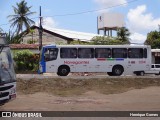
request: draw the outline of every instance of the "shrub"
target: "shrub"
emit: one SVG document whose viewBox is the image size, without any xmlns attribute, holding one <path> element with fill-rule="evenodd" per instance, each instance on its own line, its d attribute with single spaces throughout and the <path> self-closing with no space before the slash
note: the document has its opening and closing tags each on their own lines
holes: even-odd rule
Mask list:
<svg viewBox="0 0 160 120">
<path fill-rule="evenodd" d="M 33 53 L 29 50 L 21 50 L 23 51 L 18 51 L 14 53 L 14 58 L 16 65 L 16 71 L 35 71 L 39 68 L 37 67 L 38 65 L 39 59 L 39 55 L 37 55 Z"/>
</svg>

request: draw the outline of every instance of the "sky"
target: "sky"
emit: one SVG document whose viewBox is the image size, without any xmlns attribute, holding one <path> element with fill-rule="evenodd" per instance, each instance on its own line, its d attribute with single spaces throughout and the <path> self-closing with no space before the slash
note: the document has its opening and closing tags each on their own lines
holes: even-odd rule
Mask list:
<svg viewBox="0 0 160 120">
<path fill-rule="evenodd" d="M 124 15 L 125 21 L 125 27 L 127 27 L 131 33 L 130 39 L 131 38 L 131 43 L 142 43 L 146 40 L 147 34 L 151 31 L 157 30 L 158 32 L 159 28 L 158 25 L 160 25 L 160 0 L 44 0 L 26 0 L 28 6 L 32 6 L 31 10 L 32 12 L 36 12 L 35 14 L 30 16 L 38 25 L 39 9 L 40 5 L 42 9 L 43 25 L 49 27 L 63 29 L 71 30 L 81 32 L 93 33 L 97 33 L 97 16 L 98 16 L 105 12 L 114 13 L 119 13 Z M 22 1 L 20 0 L 0 0 L 0 28 L 1 28 L 6 32 L 13 29 L 14 28 L 10 28 L 10 25 L 9 20 L 7 17 L 8 15 L 12 15 L 14 14 L 13 7 L 11 6 L 16 6 L 16 3 Z"/>
</svg>

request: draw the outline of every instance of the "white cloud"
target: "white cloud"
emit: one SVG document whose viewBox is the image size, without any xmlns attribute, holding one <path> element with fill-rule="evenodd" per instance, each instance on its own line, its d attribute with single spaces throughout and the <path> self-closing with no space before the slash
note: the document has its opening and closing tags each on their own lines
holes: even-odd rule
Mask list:
<svg viewBox="0 0 160 120">
<path fill-rule="evenodd" d="M 51 17 L 45 17 L 47 18 L 43 18 L 42 21 L 42 26 L 46 28 L 54 28 L 58 26 L 58 23 Z M 38 22 L 37 20 L 36 25 L 39 26 L 39 21 Z"/>
<path fill-rule="evenodd" d="M 156 30 L 158 28 L 158 24 L 160 24 L 160 18 L 154 18 L 152 14 L 150 13 L 145 12 L 147 11 L 147 9 L 146 5 L 141 5 L 134 9 L 130 9 L 127 16 L 128 20 L 128 26 L 131 30 L 132 31 L 141 32 L 145 33 L 143 32 L 148 32 L 154 30 Z"/>
<path fill-rule="evenodd" d="M 58 24 L 54 19 L 50 17 L 47 17 L 43 19 L 43 21 L 42 25 L 46 28 L 53 28 L 57 26 Z"/>
<path fill-rule="evenodd" d="M 145 35 L 138 33 L 134 32 L 136 33 L 132 33 L 130 37 L 131 40 L 129 41 L 132 43 L 144 43 L 146 39 L 146 35 Z"/>
</svg>

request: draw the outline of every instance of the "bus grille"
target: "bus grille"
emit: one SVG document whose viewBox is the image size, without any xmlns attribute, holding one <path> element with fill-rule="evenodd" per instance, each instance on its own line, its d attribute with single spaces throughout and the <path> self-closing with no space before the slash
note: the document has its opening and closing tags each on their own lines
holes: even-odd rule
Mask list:
<svg viewBox="0 0 160 120">
<path fill-rule="evenodd" d="M 3 92 L 5 93 L 0 93 L 0 98 L 9 96 L 9 92 Z"/>
<path fill-rule="evenodd" d="M 10 85 L 10 86 L 1 87 L 0 90 L 1 91 L 3 91 L 11 89 L 14 85 Z"/>
</svg>

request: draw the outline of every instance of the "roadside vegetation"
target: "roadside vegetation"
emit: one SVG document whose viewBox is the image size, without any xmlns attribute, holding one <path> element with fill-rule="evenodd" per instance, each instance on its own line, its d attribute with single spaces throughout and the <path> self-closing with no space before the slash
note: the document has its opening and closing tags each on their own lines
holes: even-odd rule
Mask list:
<svg viewBox="0 0 160 120">
<path fill-rule="evenodd" d="M 126 92 L 130 90 L 137 89 L 142 89 L 147 87 L 156 86 L 160 86 L 160 78 L 139 78 L 141 77 L 130 78 L 124 77 L 126 78 L 118 78 L 115 77 L 111 78 L 101 78 L 97 79 L 91 78 L 93 79 L 75 79 L 65 78 L 67 79 L 57 78 L 47 79 L 47 78 L 42 80 L 40 79 L 34 79 L 26 80 L 18 79 L 17 82 L 17 91 L 21 94 L 34 94 L 40 92 L 42 92 L 58 96 L 75 96 L 80 95 L 84 93 L 89 91 L 93 91 L 104 94 L 116 94 Z"/>
<path fill-rule="evenodd" d="M 32 73 L 37 73 L 39 60 L 39 55 L 37 55 L 28 50 L 16 50 L 18 51 L 13 51 L 13 58 L 16 64 L 15 65 L 15 69 L 16 73 L 25 73 L 23 74 Z"/>
</svg>

